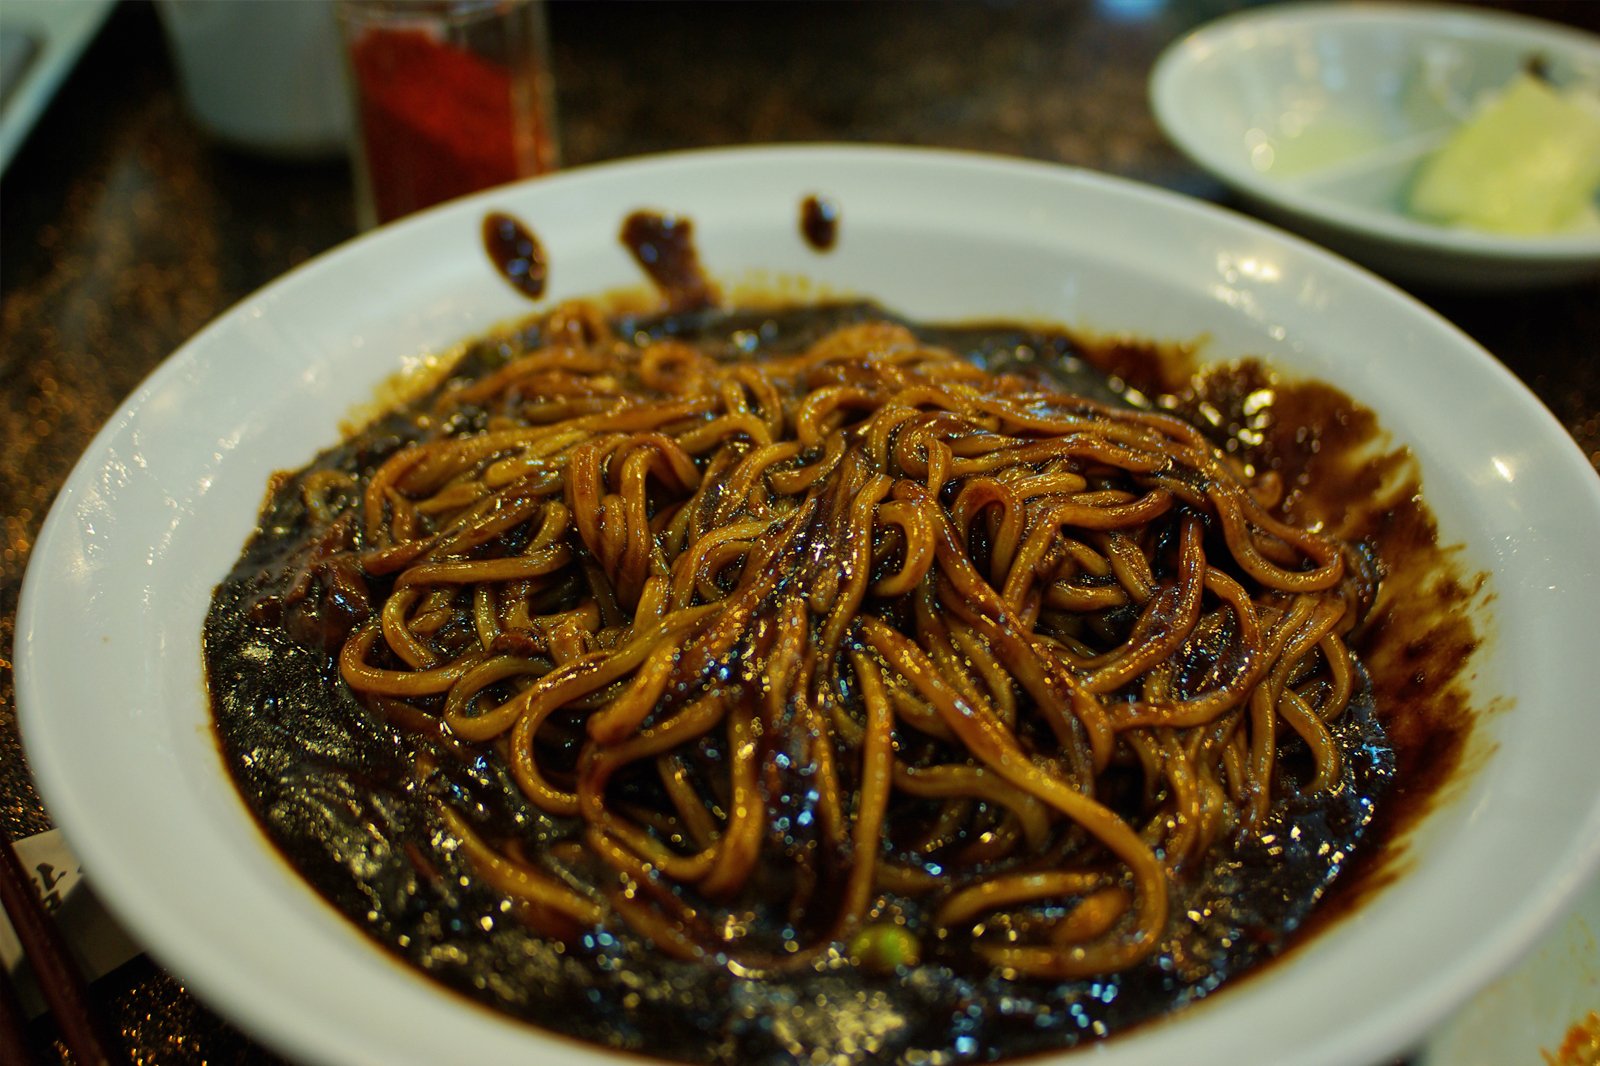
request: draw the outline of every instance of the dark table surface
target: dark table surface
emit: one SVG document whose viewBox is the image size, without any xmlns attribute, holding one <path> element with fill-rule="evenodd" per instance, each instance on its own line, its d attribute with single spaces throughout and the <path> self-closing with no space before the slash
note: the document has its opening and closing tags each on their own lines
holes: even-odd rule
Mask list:
<svg viewBox="0 0 1600 1066">
<path fill-rule="evenodd" d="M 240 155 L 210 143 L 185 116 L 154 8 L 124 0 L 78 64 L 0 181 L 0 704 L 0 825 L 16 839 L 51 826 L 27 772 L 15 723 L 10 659 L 18 594 L 31 547 L 57 490 L 91 437 L 141 379 L 200 327 L 270 279 L 356 234 L 350 175 L 344 161 L 296 165 Z M 997 0 L 990 3 L 726 4 L 551 4 L 549 18 L 563 160 L 569 166 L 664 150 L 759 142 L 840 141 L 918 144 L 990 151 L 1093 168 L 1232 205 L 1223 190 L 1163 141 L 1146 100 L 1146 78 L 1159 50 L 1190 27 L 1241 5 L 1233 0 Z M 1594 466 L 1600 464 L 1600 281 L 1564 288 L 1504 295 L 1417 291 L 1515 372 L 1554 412 Z M 177 979 L 141 958 L 101 980 L 94 990 L 136 1061 L 150 1063 L 262 1061 L 272 1057 L 196 1001 Z M 1555 2 L 1506 5 L 1559 21 L 1600 29 L 1600 5 Z M 49 1061 L 65 1057 L 45 1020 L 34 1033 Z"/>
</svg>

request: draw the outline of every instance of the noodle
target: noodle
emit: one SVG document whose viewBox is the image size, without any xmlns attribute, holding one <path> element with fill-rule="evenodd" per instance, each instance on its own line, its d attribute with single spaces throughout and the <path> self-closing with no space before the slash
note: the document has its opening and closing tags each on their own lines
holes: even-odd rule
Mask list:
<svg viewBox="0 0 1600 1066">
<path fill-rule="evenodd" d="M 591 308 L 573 304 L 547 320 L 544 347 L 438 394 L 427 422 L 446 429 L 397 450 L 350 492 L 349 521 L 330 502 L 345 482 L 306 479 L 309 518 L 343 538 L 375 605 L 341 644 L 339 676 L 373 711 L 503 759 L 527 803 L 572 825 L 566 844 L 540 851 L 479 826 L 441 790 L 441 821 L 485 879 L 538 914 L 541 933 L 569 941 L 596 927 L 626 928 L 677 959 L 712 959 L 743 976 L 866 958 L 862 931 L 906 923 L 903 898 L 931 916 L 908 934 L 962 944 L 1002 974 L 1057 979 L 1116 973 L 1149 958 L 1163 940 L 1179 886 L 1219 839 L 1259 831 L 1276 797 L 1337 789 L 1342 759 L 1330 731 L 1358 685 L 1346 642 L 1371 579 L 1347 546 L 1274 513 L 1283 487 L 1273 475 L 1253 477 L 1179 418 L 1092 401 L 1024 377 L 991 374 L 889 321 L 842 327 L 798 352 L 749 361 L 718 359 L 682 340 L 628 340 Z"/>
</svg>

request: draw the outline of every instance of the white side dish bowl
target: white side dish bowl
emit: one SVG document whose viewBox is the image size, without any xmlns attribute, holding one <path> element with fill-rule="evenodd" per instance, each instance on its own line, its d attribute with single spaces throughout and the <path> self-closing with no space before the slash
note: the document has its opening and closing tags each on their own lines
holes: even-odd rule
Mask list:
<svg viewBox="0 0 1600 1066">
<path fill-rule="evenodd" d="M 1592 641 L 1600 586 L 1600 481 L 1563 429 L 1514 377 L 1461 333 L 1411 299 L 1307 243 L 1194 201 L 1090 173 L 979 156 L 896 149 L 801 147 L 692 153 L 577 170 L 460 200 L 349 243 L 262 289 L 203 330 L 139 387 L 96 438 L 63 489 L 34 548 L 16 627 L 17 698 L 28 756 L 45 800 L 107 904 L 154 956 L 227 1017 L 291 1057 L 310 1063 L 537 1062 L 560 1066 L 619 1060 L 470 1005 L 385 954 L 311 890 L 268 843 L 235 791 L 212 734 L 199 642 L 210 595 L 249 535 L 270 473 L 306 463 L 388 376 L 421 357 L 534 308 L 501 280 L 479 244 L 485 212 L 510 211 L 536 231 L 550 255 L 550 300 L 637 286 L 643 277 L 615 236 L 625 215 L 644 207 L 690 217 L 704 264 L 723 281 L 800 276 L 924 320 L 1043 319 L 1094 332 L 1202 342 L 1206 359 L 1258 355 L 1289 373 L 1327 380 L 1375 410 L 1396 440 L 1413 448 L 1446 543 L 1460 543 L 1463 567 L 1486 572 L 1493 600 L 1471 682 L 1481 716 L 1465 772 L 1407 839 L 1397 879 L 1285 958 L 1192 1008 L 1065 1059 L 1115 1066 L 1180 1060 L 1190 1065 L 1350 1066 L 1395 1056 L 1509 965 L 1563 914 L 1600 860 L 1600 720 L 1593 712 L 1600 672 Z M 820 255 L 799 234 L 799 204 L 813 193 L 831 197 L 842 215 L 837 247 Z"/>
<path fill-rule="evenodd" d="M 1526 288 L 1600 276 L 1600 225 L 1580 225 L 1570 232 L 1536 236 L 1506 235 L 1432 223 L 1405 210 L 1415 172 L 1486 95 L 1500 89 L 1531 61 L 1538 61 L 1556 86 L 1583 85 L 1600 92 L 1600 38 L 1531 17 L 1438 4 L 1294 3 L 1247 11 L 1209 23 L 1167 48 L 1151 72 L 1150 98 L 1158 123 L 1178 148 L 1266 215 L 1401 282 L 1462 288 Z"/>
</svg>

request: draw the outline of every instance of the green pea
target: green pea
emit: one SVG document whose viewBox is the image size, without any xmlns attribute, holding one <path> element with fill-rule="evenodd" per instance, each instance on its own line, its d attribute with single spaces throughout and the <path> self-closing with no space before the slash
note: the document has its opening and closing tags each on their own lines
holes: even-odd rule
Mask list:
<svg viewBox="0 0 1600 1066">
<path fill-rule="evenodd" d="M 880 973 L 889 973 L 902 966 L 915 966 L 920 962 L 921 952 L 919 939 L 902 925 L 882 923 L 865 926 L 850 940 L 849 956 L 860 969 Z"/>
</svg>

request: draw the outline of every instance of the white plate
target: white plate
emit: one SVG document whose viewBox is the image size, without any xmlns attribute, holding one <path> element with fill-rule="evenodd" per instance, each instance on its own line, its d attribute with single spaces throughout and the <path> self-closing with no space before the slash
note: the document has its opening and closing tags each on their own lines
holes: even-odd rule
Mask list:
<svg viewBox="0 0 1600 1066">
<path fill-rule="evenodd" d="M 1415 1066 L 1503 1066 L 1516 1063 L 1582 1066 L 1582 1057 L 1556 1055 L 1570 1032 L 1594 1032 L 1588 1020 L 1600 1007 L 1600 880 L 1592 880 L 1569 915 L 1544 937 L 1521 963 L 1488 986 L 1431 1035 Z"/>
<path fill-rule="evenodd" d="M 1109 178 L 1049 166 L 934 152 L 839 147 L 736 150 L 657 158 L 560 174 L 445 206 L 341 247 L 264 289 L 205 329 L 145 382 L 97 437 L 65 486 L 37 542 L 22 598 L 16 639 L 18 704 L 29 757 L 46 801 L 114 910 L 157 957 L 224 1014 L 291 1055 L 325 1063 L 590 1062 L 609 1058 L 472 1007 L 391 960 L 301 883 L 267 844 L 236 794 L 212 742 L 197 641 L 211 590 L 243 545 L 271 471 L 299 465 L 337 437 L 339 420 L 403 362 L 530 309 L 497 276 L 479 247 L 479 222 L 488 209 L 510 210 L 536 229 L 550 253 L 552 299 L 633 285 L 641 276 L 614 236 L 627 212 L 653 206 L 690 215 L 704 261 L 723 278 L 796 273 L 927 319 L 1015 316 L 1176 340 L 1206 336 L 1209 356 L 1248 354 L 1342 385 L 1415 448 L 1447 539 L 1463 541 L 1465 564 L 1492 572 L 1496 628 L 1475 670 L 1481 705 L 1512 705 L 1483 719 L 1478 748 L 1491 755 L 1411 837 L 1404 876 L 1259 979 L 1097 1049 L 1096 1063 L 1339 1064 L 1373 1061 L 1406 1045 L 1501 970 L 1558 916 L 1600 856 L 1599 718 L 1600 660 L 1594 653 L 1600 484 L 1566 433 L 1513 377 L 1461 334 L 1408 298 L 1313 247 L 1211 207 Z M 843 212 L 838 247 L 819 256 L 798 233 L 799 204 L 813 192 L 832 196 Z"/>
<path fill-rule="evenodd" d="M 1462 287 L 1531 287 L 1600 274 L 1600 229 L 1540 237 L 1508 236 L 1432 224 L 1402 212 L 1406 188 L 1418 162 L 1441 143 L 1483 93 L 1503 87 L 1534 54 L 1543 58 L 1556 85 L 1582 83 L 1600 91 L 1600 38 L 1544 21 L 1496 12 L 1433 4 L 1305 3 L 1270 7 L 1221 18 L 1169 46 L 1156 63 L 1149 82 L 1152 107 L 1165 133 L 1187 155 L 1272 217 L 1399 280 Z"/>
</svg>

